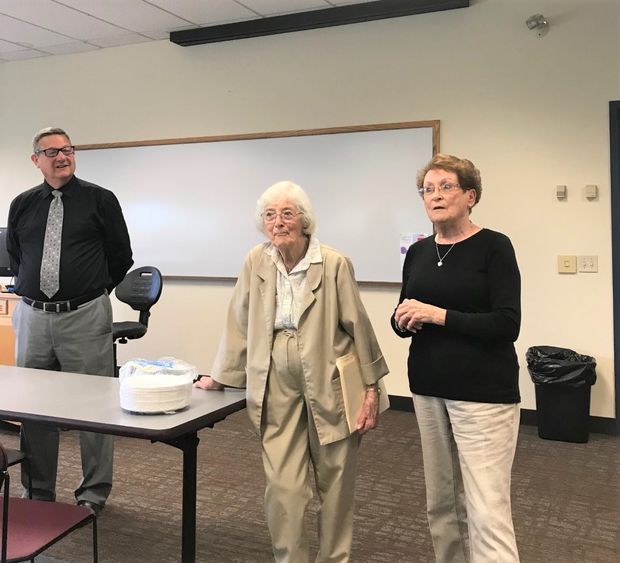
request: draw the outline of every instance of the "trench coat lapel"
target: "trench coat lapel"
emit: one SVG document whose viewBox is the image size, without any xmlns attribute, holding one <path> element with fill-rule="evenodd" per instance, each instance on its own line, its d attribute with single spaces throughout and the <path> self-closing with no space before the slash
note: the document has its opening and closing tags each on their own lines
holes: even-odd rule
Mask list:
<svg viewBox="0 0 620 563">
<path fill-rule="evenodd" d="M 259 279 L 258 288 L 260 292 L 263 304 L 267 334 L 272 333 L 275 320 L 276 298 L 276 282 L 277 270 L 271 257 L 263 252 L 256 273 Z"/>
<path fill-rule="evenodd" d="M 311 263 L 307 273 L 307 287 L 308 291 L 304 293 L 301 306 L 300 318 L 316 299 L 315 293 L 320 285 L 322 277 L 323 266 L 322 263 Z"/>
</svg>

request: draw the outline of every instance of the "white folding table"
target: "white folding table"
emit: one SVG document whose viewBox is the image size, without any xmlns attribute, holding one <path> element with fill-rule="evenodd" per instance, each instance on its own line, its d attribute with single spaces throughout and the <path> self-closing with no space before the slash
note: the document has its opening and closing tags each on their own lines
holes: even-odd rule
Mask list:
<svg viewBox="0 0 620 563">
<path fill-rule="evenodd" d="M 188 408 L 172 414 L 142 415 L 127 413 L 120 408 L 119 379 L 115 378 L 0 365 L 0 419 L 23 422 L 28 421 L 44 422 L 68 429 L 82 430 L 143 439 L 169 444 L 183 451 L 182 540 L 182 563 L 195 562 L 196 540 L 196 480 L 198 431 L 206 427 L 212 427 L 229 415 L 246 407 L 244 390 L 207 391 L 192 388 L 191 402 Z"/>
</svg>

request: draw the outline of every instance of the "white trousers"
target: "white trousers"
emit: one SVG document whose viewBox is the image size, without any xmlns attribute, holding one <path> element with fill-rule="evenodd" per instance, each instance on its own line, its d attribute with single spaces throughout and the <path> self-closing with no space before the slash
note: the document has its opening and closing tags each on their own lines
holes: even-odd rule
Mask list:
<svg viewBox="0 0 620 563">
<path fill-rule="evenodd" d="M 427 497 L 427 514 L 437 563 L 518 563 L 519 559 L 512 520 L 510 495 L 511 473 L 519 427 L 519 404 L 497 404 L 450 400 L 413 394 L 413 400 L 421 438 Z"/>
</svg>

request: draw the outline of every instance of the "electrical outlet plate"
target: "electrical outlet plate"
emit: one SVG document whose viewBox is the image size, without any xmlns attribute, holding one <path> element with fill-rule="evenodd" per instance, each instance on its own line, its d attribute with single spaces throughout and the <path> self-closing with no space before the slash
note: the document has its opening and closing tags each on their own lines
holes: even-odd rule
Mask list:
<svg viewBox="0 0 620 563">
<path fill-rule="evenodd" d="M 573 255 L 560 255 L 557 259 L 557 263 L 558 273 L 577 273 L 577 257 Z"/>
<path fill-rule="evenodd" d="M 577 257 L 578 267 L 578 272 L 590 273 L 594 273 L 598 272 L 598 255 L 584 255 Z"/>
</svg>

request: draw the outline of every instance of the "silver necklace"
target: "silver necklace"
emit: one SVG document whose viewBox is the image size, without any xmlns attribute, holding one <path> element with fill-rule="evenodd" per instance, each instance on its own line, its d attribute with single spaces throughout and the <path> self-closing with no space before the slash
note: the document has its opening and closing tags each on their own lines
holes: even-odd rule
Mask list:
<svg viewBox="0 0 620 563">
<path fill-rule="evenodd" d="M 437 266 L 440 267 L 443 265 L 443 261 L 444 261 L 446 257 L 454 247 L 456 243 L 453 243 L 443 256 L 440 255 L 437 242 L 435 240 L 436 251 L 438 259 Z"/>
</svg>

